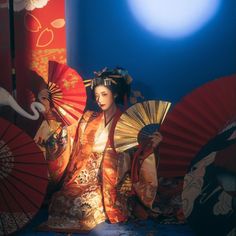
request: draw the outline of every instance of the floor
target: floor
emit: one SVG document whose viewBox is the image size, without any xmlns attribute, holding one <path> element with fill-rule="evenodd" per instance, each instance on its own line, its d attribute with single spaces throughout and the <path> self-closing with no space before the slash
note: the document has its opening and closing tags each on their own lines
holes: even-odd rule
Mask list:
<svg viewBox="0 0 236 236">
<path fill-rule="evenodd" d="M 41 210 L 28 225 L 14 235 L 21 236 L 27 236 L 34 235 L 41 236 L 46 235 L 51 236 L 55 235 L 60 236 L 69 236 L 74 236 L 78 235 L 83 236 L 87 235 L 88 236 L 157 236 L 155 235 L 162 236 L 195 236 L 194 232 L 190 228 L 187 224 L 177 224 L 172 222 L 166 223 L 159 223 L 154 220 L 139 221 L 131 222 L 123 224 L 110 224 L 105 222 L 100 224 L 94 229 L 88 233 L 84 234 L 80 234 L 76 233 L 71 234 L 51 232 L 40 232 L 36 230 L 37 226 L 41 223 L 46 220 L 47 216 L 46 212 L 43 210 Z"/>
</svg>

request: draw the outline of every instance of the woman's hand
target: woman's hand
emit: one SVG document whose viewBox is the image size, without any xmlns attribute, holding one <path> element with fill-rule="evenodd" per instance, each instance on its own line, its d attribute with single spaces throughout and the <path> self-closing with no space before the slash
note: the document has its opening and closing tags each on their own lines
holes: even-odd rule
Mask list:
<svg viewBox="0 0 236 236">
<path fill-rule="evenodd" d="M 152 145 L 151 143 L 153 149 L 155 149 L 160 143 L 163 139 L 163 138 L 160 132 L 157 131 L 155 132 L 151 135 L 149 137 L 151 141 Z"/>
<path fill-rule="evenodd" d="M 65 127 L 61 127 L 63 128 L 59 128 L 53 133 L 52 134 L 43 144 L 46 149 L 46 159 L 49 160 L 54 160 L 65 150 L 67 143 L 67 131 Z"/>
</svg>

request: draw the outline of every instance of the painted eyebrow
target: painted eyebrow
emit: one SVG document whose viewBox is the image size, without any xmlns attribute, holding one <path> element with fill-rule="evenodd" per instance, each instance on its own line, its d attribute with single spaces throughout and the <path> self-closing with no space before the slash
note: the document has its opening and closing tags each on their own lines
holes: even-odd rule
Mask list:
<svg viewBox="0 0 236 236">
<path fill-rule="evenodd" d="M 99 93 L 95 93 L 95 97 L 98 97 L 99 95 L 104 95 L 103 96 L 108 94 L 106 93 L 105 91 L 104 93 L 100 93 L 100 94 Z"/>
<path fill-rule="evenodd" d="M 100 93 L 95 93 L 95 95 L 103 94 L 107 94 L 107 92 L 103 91 Z"/>
</svg>

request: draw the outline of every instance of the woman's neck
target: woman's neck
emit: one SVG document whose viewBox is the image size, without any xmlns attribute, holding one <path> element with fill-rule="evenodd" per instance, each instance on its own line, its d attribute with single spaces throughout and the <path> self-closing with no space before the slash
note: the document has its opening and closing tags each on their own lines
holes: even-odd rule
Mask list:
<svg viewBox="0 0 236 236">
<path fill-rule="evenodd" d="M 109 110 L 104 111 L 105 125 L 107 125 L 112 119 L 116 113 L 117 109 L 117 107 L 115 103 L 108 109 Z"/>
</svg>

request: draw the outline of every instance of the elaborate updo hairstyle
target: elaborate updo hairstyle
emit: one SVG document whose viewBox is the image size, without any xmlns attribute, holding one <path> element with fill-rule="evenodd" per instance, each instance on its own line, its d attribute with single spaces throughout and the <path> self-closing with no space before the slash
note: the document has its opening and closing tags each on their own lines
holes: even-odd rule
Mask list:
<svg viewBox="0 0 236 236">
<path fill-rule="evenodd" d="M 95 72 L 95 76 L 92 80 L 91 83 L 92 97 L 95 101 L 95 96 L 94 91 L 97 86 L 102 85 L 108 88 L 112 93 L 115 97 L 115 103 L 117 104 L 126 105 L 128 99 L 130 95 L 130 84 L 132 80 L 127 70 L 118 67 L 114 69 L 110 69 L 106 68 L 104 69 L 100 72 Z"/>
</svg>

